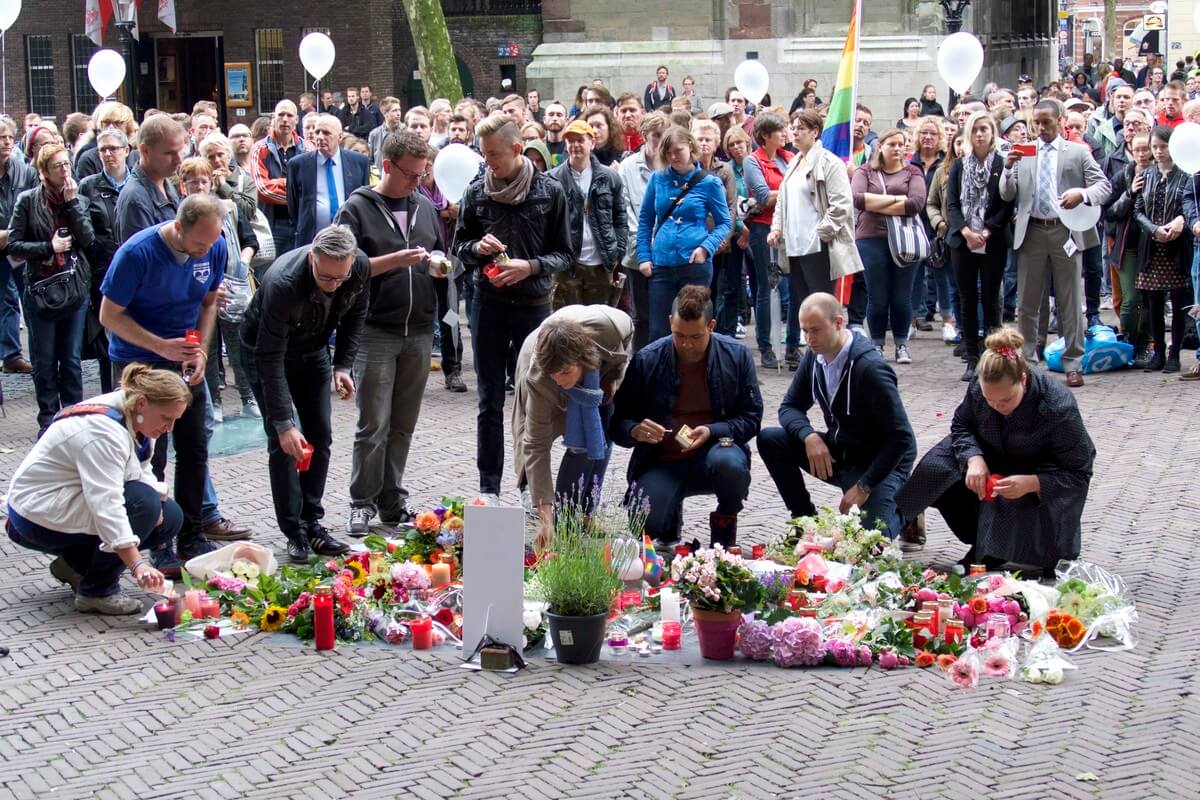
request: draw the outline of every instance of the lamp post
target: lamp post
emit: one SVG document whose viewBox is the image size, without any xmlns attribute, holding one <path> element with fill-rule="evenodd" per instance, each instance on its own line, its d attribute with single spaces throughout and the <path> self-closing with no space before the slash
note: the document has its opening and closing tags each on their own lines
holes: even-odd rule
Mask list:
<svg viewBox="0 0 1200 800">
<path fill-rule="evenodd" d="M 133 30 L 136 26 L 137 14 L 136 0 L 114 0 L 114 23 L 119 33 L 119 39 L 121 43 L 122 54 L 126 64 L 125 85 L 125 103 L 133 111 L 136 117 L 137 112 L 135 91 L 136 86 Z"/>
<path fill-rule="evenodd" d="M 970 0 L 938 0 L 944 11 L 947 34 L 953 34 L 961 31 L 963 24 L 963 17 L 966 7 L 970 4 Z M 948 114 L 957 103 L 957 93 L 951 88 L 949 92 L 949 102 L 946 110 Z"/>
</svg>

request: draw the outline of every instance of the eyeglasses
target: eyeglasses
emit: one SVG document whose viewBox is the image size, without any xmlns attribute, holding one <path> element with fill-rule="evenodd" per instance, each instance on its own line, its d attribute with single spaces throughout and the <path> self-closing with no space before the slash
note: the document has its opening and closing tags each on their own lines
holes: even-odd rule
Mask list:
<svg viewBox="0 0 1200 800">
<path fill-rule="evenodd" d="M 428 175 L 427 169 L 419 173 L 415 173 L 407 170 L 399 166 L 395 161 L 391 161 L 393 168 L 402 176 L 410 180 L 424 180 Z"/>
<path fill-rule="evenodd" d="M 56 162 L 49 165 L 49 169 L 53 170 L 64 171 L 69 170 L 70 166 L 70 161 L 62 161 L 60 162 Z"/>
<path fill-rule="evenodd" d="M 100 153 L 110 153 L 119 151 L 125 149 L 126 146 L 100 146 L 97 148 Z"/>
<path fill-rule="evenodd" d="M 346 282 L 352 275 L 338 276 L 329 276 L 318 272 L 314 274 L 318 281 L 324 283 L 331 283 L 340 284 Z"/>
</svg>

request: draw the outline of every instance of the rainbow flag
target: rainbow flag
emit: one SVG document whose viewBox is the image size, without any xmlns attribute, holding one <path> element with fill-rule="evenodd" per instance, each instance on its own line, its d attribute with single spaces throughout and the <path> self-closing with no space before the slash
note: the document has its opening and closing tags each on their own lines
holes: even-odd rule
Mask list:
<svg viewBox="0 0 1200 800">
<path fill-rule="evenodd" d="M 829 105 L 829 109 L 822 135 L 822 146 L 847 162 L 852 158 L 852 129 L 855 115 L 857 74 L 858 70 L 859 33 L 861 25 L 861 0 L 853 0 L 852 14 L 837 74 L 834 92 Z"/>
<path fill-rule="evenodd" d="M 662 564 L 657 555 L 651 539 L 648 534 L 643 533 L 643 551 L 644 574 L 647 579 L 652 579 L 656 582 L 662 575 Z"/>
</svg>

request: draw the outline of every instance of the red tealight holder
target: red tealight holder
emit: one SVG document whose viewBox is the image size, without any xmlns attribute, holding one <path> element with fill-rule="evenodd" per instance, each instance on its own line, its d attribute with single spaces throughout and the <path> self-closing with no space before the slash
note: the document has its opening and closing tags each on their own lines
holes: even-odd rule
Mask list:
<svg viewBox="0 0 1200 800">
<path fill-rule="evenodd" d="M 158 627 L 161 630 L 175 627 L 178 623 L 181 610 L 180 604 L 175 600 L 167 600 L 155 604 L 154 611 Z"/>
<path fill-rule="evenodd" d="M 754 544 L 751 551 L 753 561 L 754 560 L 761 560 L 765 558 L 765 544 Z"/>
<path fill-rule="evenodd" d="M 200 333 L 198 329 L 191 328 L 186 330 L 184 336 L 185 342 L 193 344 L 199 344 L 201 340 Z"/>
<path fill-rule="evenodd" d="M 410 630 L 412 634 L 413 650 L 424 650 L 431 649 L 432 645 L 432 619 L 428 617 L 424 617 L 410 621 Z"/>
<path fill-rule="evenodd" d="M 314 448 L 308 443 L 301 444 L 301 457 L 296 460 L 296 468 L 298 472 L 305 472 L 310 468 Z"/>
<path fill-rule="evenodd" d="M 664 621 L 662 624 L 662 646 L 664 650 L 678 650 L 681 646 L 681 623 L 677 621 Z"/>
<path fill-rule="evenodd" d="M 219 601 L 214 598 L 207 597 L 201 600 L 200 609 L 200 616 L 205 619 L 209 618 L 216 619 L 220 617 L 220 606 Z"/>
</svg>

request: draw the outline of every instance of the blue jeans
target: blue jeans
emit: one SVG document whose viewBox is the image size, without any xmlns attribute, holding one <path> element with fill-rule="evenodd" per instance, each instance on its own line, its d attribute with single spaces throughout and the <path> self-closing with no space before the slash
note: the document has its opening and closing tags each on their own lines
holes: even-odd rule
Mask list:
<svg viewBox="0 0 1200 800">
<path fill-rule="evenodd" d="M 697 264 L 687 264 L 675 266 L 654 266 L 649 282 L 649 302 L 650 326 L 649 330 L 650 342 L 669 335 L 670 331 L 668 320 L 673 302 L 680 289 L 687 285 L 711 286 L 712 262 L 707 261 Z"/>
<path fill-rule="evenodd" d="M 21 356 L 20 335 L 20 312 L 19 295 L 16 278 L 10 262 L 6 257 L 0 257 L 0 362 L 6 362 Z"/>
<path fill-rule="evenodd" d="M 87 597 L 107 597 L 119 592 L 119 579 L 126 567 L 117 554 L 99 550 L 101 539 L 94 533 L 76 533 L 55 531 L 25 520 L 9 519 L 8 532 L 13 542 L 29 549 L 61 557 L 73 569 L 82 576 L 77 594 Z M 139 549 L 155 549 L 171 542 L 182 527 L 183 515 L 179 506 L 171 499 L 161 500 L 155 489 L 142 481 L 129 481 L 124 484 L 125 508 L 132 531 L 139 541 Z M 157 523 L 161 512 L 163 523 Z"/>
<path fill-rule="evenodd" d="M 1194 247 L 1191 272 L 1194 294 L 1194 302 L 1200 305 L 1200 244 Z M 1196 320 L 1195 324 L 1198 336 L 1200 336 L 1200 320 Z"/>
<path fill-rule="evenodd" d="M 750 234 L 750 249 L 755 277 L 755 298 L 754 311 L 757 347 L 760 351 L 773 350 L 775 343 L 770 341 L 771 316 L 770 306 L 771 288 L 769 280 L 771 266 L 770 247 L 766 244 L 770 226 L 762 223 L 748 222 Z"/>
<path fill-rule="evenodd" d="M 856 244 L 865 269 L 865 278 L 868 292 L 867 299 L 866 319 L 873 342 L 877 346 L 884 345 L 889 322 L 893 334 L 894 344 L 898 347 L 907 343 L 908 331 L 912 316 L 911 295 L 914 270 L 910 267 L 899 267 L 892 258 L 886 237 L 874 237 L 857 240 Z"/>
<path fill-rule="evenodd" d="M 477 467 L 480 472 L 480 494 L 499 494 L 504 468 L 504 409 L 506 398 L 505 384 L 510 347 L 519 350 L 525 340 L 550 314 L 549 298 L 543 305 L 512 304 L 477 296 L 473 309 L 471 329 L 473 333 L 474 361 L 479 393 L 477 419 Z"/>
<path fill-rule="evenodd" d="M 651 505 L 644 529 L 653 539 L 669 542 L 677 539 L 681 518 L 681 504 L 686 497 L 704 494 L 715 494 L 717 498 L 717 513 L 735 515 L 742 510 L 751 480 L 749 458 L 741 446 L 722 447 L 714 444 L 702 455 L 697 455 L 687 460 L 652 464 L 636 479 L 637 486 Z"/>
<path fill-rule="evenodd" d="M 81 351 L 88 305 L 86 299 L 69 316 L 56 320 L 42 320 L 34 311 L 26 288 L 23 294 L 24 317 L 28 332 L 34 384 L 38 407 L 37 420 L 40 432 L 46 428 L 60 409 L 79 402 L 83 399 L 81 367 Z"/>
<path fill-rule="evenodd" d="M 814 515 L 816 511 L 805 483 L 804 472 L 810 468 L 803 441 L 794 441 L 785 429 L 776 427 L 762 429 L 757 438 L 757 448 L 790 514 L 794 516 Z M 896 509 L 895 496 L 909 475 L 915 456 L 910 454 L 903 458 L 898 466 L 873 488 L 862 509 L 865 523 L 876 522 L 889 538 L 895 538 L 903 525 Z M 837 486 L 844 492 L 856 484 L 868 467 L 834 460 L 832 476 L 824 482 Z"/>
<path fill-rule="evenodd" d="M 912 267 L 913 275 L 913 286 L 910 304 L 913 311 L 913 316 L 919 319 L 923 319 L 928 310 L 927 296 L 928 292 L 927 277 L 932 272 L 932 268 L 927 268 L 927 262 L 923 260 Z"/>
</svg>

